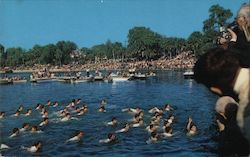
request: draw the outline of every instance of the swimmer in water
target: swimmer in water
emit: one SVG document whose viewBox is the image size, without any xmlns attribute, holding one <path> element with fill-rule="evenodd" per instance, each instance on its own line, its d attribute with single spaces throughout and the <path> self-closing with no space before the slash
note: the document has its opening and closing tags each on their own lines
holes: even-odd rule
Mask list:
<svg viewBox="0 0 250 157">
<path fill-rule="evenodd" d="M 19 117 L 20 115 L 20 111 L 18 109 L 13 116 L 15 117 Z"/>
<path fill-rule="evenodd" d="M 73 112 L 76 113 L 80 113 L 81 112 L 81 108 L 78 107 L 77 106 Z"/>
<path fill-rule="evenodd" d="M 166 126 L 168 127 L 165 127 L 165 132 L 161 134 L 163 137 L 172 137 L 173 135 L 173 130 L 170 126 Z"/>
<path fill-rule="evenodd" d="M 156 131 L 154 132 L 152 132 L 150 136 L 150 138 L 145 142 L 148 144 L 156 143 L 158 140 L 158 135 Z"/>
<path fill-rule="evenodd" d="M 76 100 L 74 99 L 65 107 L 68 108 L 75 108 L 76 102 Z"/>
<path fill-rule="evenodd" d="M 41 151 L 42 146 L 42 142 L 40 141 L 36 141 L 38 142 L 35 142 L 32 146 L 28 148 L 23 148 L 25 149 L 29 152 L 34 153 Z"/>
<path fill-rule="evenodd" d="M 1 111 L 3 112 L 0 112 L 0 119 L 4 118 L 5 116 L 5 112 Z"/>
<path fill-rule="evenodd" d="M 85 114 L 84 109 L 80 109 L 80 112 L 76 115 L 80 116 Z"/>
<path fill-rule="evenodd" d="M 39 126 L 43 126 L 48 125 L 49 121 L 47 117 L 43 119 L 43 120 L 39 125 Z"/>
<path fill-rule="evenodd" d="M 175 109 L 173 108 L 172 108 L 170 104 L 166 104 L 164 107 L 164 111 L 173 111 Z"/>
<path fill-rule="evenodd" d="M 192 118 L 190 117 L 189 117 L 186 129 L 187 129 L 187 135 L 190 136 L 195 135 L 197 132 L 197 128 L 193 122 Z"/>
<path fill-rule="evenodd" d="M 157 131 L 157 127 L 153 124 L 150 124 L 150 125 L 146 127 L 146 129 L 148 132 L 149 133 L 156 132 Z"/>
<path fill-rule="evenodd" d="M 87 105 L 83 105 L 83 108 L 85 113 L 88 112 L 88 106 Z"/>
<path fill-rule="evenodd" d="M 19 129 L 18 128 L 14 128 L 12 131 L 12 134 L 8 137 L 11 138 L 16 137 L 19 133 Z"/>
<path fill-rule="evenodd" d="M 77 105 L 81 103 L 81 99 L 79 99 L 81 98 L 77 99 L 76 104 Z"/>
<path fill-rule="evenodd" d="M 77 119 L 79 118 L 71 117 L 70 113 L 66 113 L 65 117 L 64 117 L 60 120 L 63 122 L 75 119 L 75 120 L 79 120 Z"/>
<path fill-rule="evenodd" d="M 52 103 L 49 99 L 47 102 L 47 106 L 49 107 L 53 104 Z"/>
<path fill-rule="evenodd" d="M 32 126 L 31 129 L 31 131 L 29 132 L 34 133 L 41 133 L 42 131 L 37 129 L 39 128 L 36 126 Z"/>
<path fill-rule="evenodd" d="M 169 116 L 166 120 L 168 124 L 169 122 L 169 125 L 173 123 L 175 118 L 173 115 L 169 115 Z"/>
<path fill-rule="evenodd" d="M 11 148 L 7 145 L 2 143 L 1 145 L 0 143 L 0 150 L 7 149 Z M 1 153 L 0 156 L 1 157 Z"/>
<path fill-rule="evenodd" d="M 73 137 L 65 141 L 68 142 L 79 142 L 82 138 L 84 136 L 84 132 L 80 131 L 78 131 Z"/>
<path fill-rule="evenodd" d="M 156 107 L 153 108 L 148 111 L 150 113 L 154 113 L 158 112 L 159 113 L 163 113 L 163 110 Z"/>
<path fill-rule="evenodd" d="M 153 124 L 158 125 L 159 125 L 161 121 L 162 115 L 161 115 L 157 113 L 155 113 L 157 114 L 153 117 L 151 119 L 153 123 Z"/>
<path fill-rule="evenodd" d="M 21 132 L 27 131 L 29 128 L 30 127 L 28 123 L 23 123 L 22 128 L 18 130 Z"/>
<path fill-rule="evenodd" d="M 24 115 L 27 116 L 31 116 L 32 114 L 32 109 L 28 109 L 26 114 Z"/>
<path fill-rule="evenodd" d="M 107 123 L 107 125 L 112 126 L 113 126 L 117 125 L 118 121 L 117 121 L 116 117 L 113 117 L 111 121 Z"/>
<path fill-rule="evenodd" d="M 18 109 L 19 112 L 22 112 L 23 110 L 23 105 L 20 105 Z"/>
<path fill-rule="evenodd" d="M 47 110 L 45 110 L 42 115 L 42 118 L 48 118 L 49 115 Z"/>
<path fill-rule="evenodd" d="M 142 111 L 138 106 L 137 108 L 133 109 L 135 108 L 128 108 L 122 109 L 122 112 L 127 112 L 137 114 L 141 111 Z"/>
<path fill-rule="evenodd" d="M 102 106 L 98 109 L 98 112 L 106 112 L 105 108 L 106 107 Z"/>
<path fill-rule="evenodd" d="M 42 104 L 38 103 L 36 106 L 36 110 L 40 110 L 42 106 Z"/>
<path fill-rule="evenodd" d="M 116 131 L 115 133 L 117 133 L 128 132 L 128 131 L 130 127 L 128 123 L 125 123 L 124 127 L 121 129 Z"/>
<path fill-rule="evenodd" d="M 55 101 L 53 107 L 57 107 L 59 104 L 57 101 Z"/>
<path fill-rule="evenodd" d="M 99 143 L 109 143 L 113 142 L 117 140 L 117 136 L 113 133 L 109 133 L 108 136 L 108 138 L 107 139 L 103 139 L 99 140 Z"/>
<path fill-rule="evenodd" d="M 144 121 L 143 120 L 141 117 L 138 122 L 132 124 L 131 127 L 138 127 L 143 126 Z"/>
<path fill-rule="evenodd" d="M 60 120 L 63 121 L 67 121 L 71 120 L 71 116 L 70 113 L 66 113 L 66 115 Z"/>
<path fill-rule="evenodd" d="M 107 103 L 105 99 L 104 99 L 102 100 L 101 100 L 100 104 L 101 106 L 105 106 Z"/>
</svg>

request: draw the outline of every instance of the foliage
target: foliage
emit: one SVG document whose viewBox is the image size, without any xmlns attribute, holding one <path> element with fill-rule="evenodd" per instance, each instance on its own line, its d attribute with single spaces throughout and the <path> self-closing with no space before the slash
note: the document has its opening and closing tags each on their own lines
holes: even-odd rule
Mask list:
<svg viewBox="0 0 250 157">
<path fill-rule="evenodd" d="M 21 48 L 6 48 L 0 44 L 0 66 L 17 66 L 24 65 L 45 64 L 59 65 L 75 63 L 83 64 L 90 61 L 93 62 L 109 59 L 118 59 L 120 60 L 132 58 L 138 60 L 152 60 L 162 57 L 172 58 L 173 57 L 184 51 L 192 51 L 197 56 L 203 54 L 207 49 L 215 46 L 215 40 L 218 35 L 220 25 L 227 25 L 228 21 L 232 16 L 231 11 L 218 5 L 212 5 L 209 10 L 209 18 L 203 22 L 203 32 L 195 31 L 186 39 L 174 37 L 167 37 L 153 31 L 149 28 L 143 27 L 135 27 L 130 29 L 127 36 L 128 40 L 128 46 L 124 47 L 121 42 L 112 42 L 109 40 L 102 44 L 96 45 L 90 48 L 82 47 L 84 48 L 77 49 L 77 45 L 73 42 L 69 41 L 59 41 L 55 44 L 50 44 L 43 46 L 39 45 L 35 45 L 27 51 Z"/>
</svg>

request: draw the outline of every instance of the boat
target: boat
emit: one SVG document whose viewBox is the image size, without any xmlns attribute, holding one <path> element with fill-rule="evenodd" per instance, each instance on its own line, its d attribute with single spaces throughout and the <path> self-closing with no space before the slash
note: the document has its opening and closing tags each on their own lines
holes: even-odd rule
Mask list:
<svg viewBox="0 0 250 157">
<path fill-rule="evenodd" d="M 9 84 L 10 83 L 8 79 L 0 79 L 0 85 Z"/>
<path fill-rule="evenodd" d="M 183 75 L 185 79 L 193 79 L 194 75 L 194 72 L 190 70 L 186 71 L 183 73 Z"/>
<path fill-rule="evenodd" d="M 151 71 L 146 75 L 149 77 L 155 77 L 156 75 L 156 73 Z"/>
<path fill-rule="evenodd" d="M 102 76 L 95 76 L 94 79 L 96 81 L 104 81 L 104 77 Z"/>
<path fill-rule="evenodd" d="M 124 81 L 128 81 L 130 77 L 122 76 L 118 74 L 120 73 L 114 74 L 116 73 L 112 73 L 108 76 L 110 76 L 114 82 Z"/>
<path fill-rule="evenodd" d="M 28 81 L 26 79 L 23 79 L 19 80 L 12 80 L 13 83 L 26 83 Z"/>
<path fill-rule="evenodd" d="M 40 83 L 49 82 L 53 82 L 57 80 L 54 78 L 42 77 L 44 78 L 34 78 L 30 79 L 30 82 L 35 83 Z"/>
<path fill-rule="evenodd" d="M 87 77 L 88 76 L 84 77 L 74 78 L 69 81 L 72 83 L 77 83 L 90 82 L 94 81 L 94 77 L 91 76 Z"/>
<path fill-rule="evenodd" d="M 64 76 L 62 77 L 57 77 L 57 79 L 56 80 L 60 82 L 71 83 L 72 78 L 73 79 L 76 79 L 76 77 Z"/>
<path fill-rule="evenodd" d="M 147 75 L 146 74 L 136 73 L 132 75 L 131 74 L 130 80 L 146 80 L 147 79 Z"/>
</svg>

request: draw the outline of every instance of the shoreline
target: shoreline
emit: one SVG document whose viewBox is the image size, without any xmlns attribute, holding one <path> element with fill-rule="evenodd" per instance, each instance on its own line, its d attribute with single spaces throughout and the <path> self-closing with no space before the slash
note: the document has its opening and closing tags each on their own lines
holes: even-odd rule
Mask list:
<svg viewBox="0 0 250 157">
<path fill-rule="evenodd" d="M 58 66 L 50 65 L 42 65 L 36 64 L 33 66 L 27 66 L 11 68 L 9 67 L 1 68 L 0 71 L 1 74 L 6 73 L 7 75 L 6 71 L 11 70 L 15 73 L 28 73 L 37 72 L 42 70 L 47 69 L 51 72 L 55 73 L 58 72 L 69 72 L 86 71 L 88 68 L 90 71 L 101 70 L 101 71 L 105 70 L 107 71 L 116 70 L 120 71 L 132 69 L 134 68 L 138 70 L 147 70 L 151 71 L 162 70 L 177 70 L 192 69 L 196 60 L 196 57 L 189 51 L 185 52 L 183 52 L 173 58 L 161 58 L 157 60 L 145 61 L 147 60 L 139 61 L 134 61 L 122 62 L 118 60 L 108 60 L 100 62 L 81 64 L 74 64 Z"/>
</svg>

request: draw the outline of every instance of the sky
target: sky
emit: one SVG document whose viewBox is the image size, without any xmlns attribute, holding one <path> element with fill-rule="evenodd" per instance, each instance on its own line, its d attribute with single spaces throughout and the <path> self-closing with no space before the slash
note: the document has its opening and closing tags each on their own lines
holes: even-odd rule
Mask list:
<svg viewBox="0 0 250 157">
<path fill-rule="evenodd" d="M 230 9 L 235 17 L 240 6 L 245 2 L 249 2 L 249 0 L 0 0 L 0 42 L 5 48 L 14 47 L 21 47 L 27 49 L 32 48 L 35 44 L 44 45 L 52 43 L 55 44 L 59 41 L 63 40 L 67 41 L 71 41 L 77 44 L 79 48 L 86 47 L 91 48 L 92 46 L 104 43 L 108 40 L 115 42 L 120 42 L 125 46 L 127 43 L 127 36 L 130 29 L 137 26 L 141 26 L 149 28 L 153 31 L 158 33 L 167 37 L 176 37 L 187 38 L 193 31 L 202 31 L 203 23 L 209 16 L 208 10 L 212 5 L 217 4 L 226 9 Z"/>
</svg>

